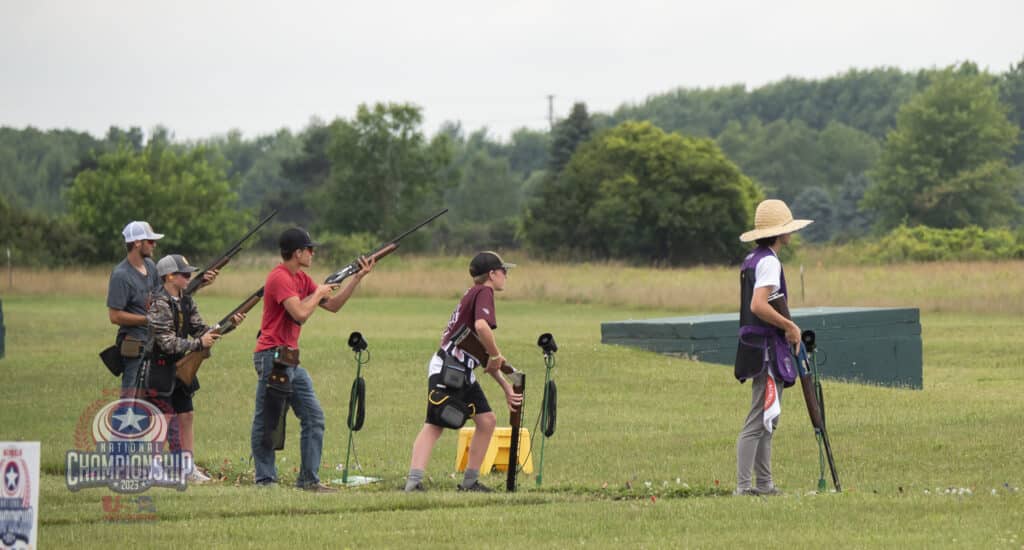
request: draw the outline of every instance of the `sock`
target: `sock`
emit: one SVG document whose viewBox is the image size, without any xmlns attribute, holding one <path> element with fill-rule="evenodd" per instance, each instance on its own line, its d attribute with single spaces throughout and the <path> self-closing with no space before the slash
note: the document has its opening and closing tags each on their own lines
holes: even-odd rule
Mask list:
<svg viewBox="0 0 1024 550">
<path fill-rule="evenodd" d="M 464 488 L 468 488 L 474 485 L 477 481 L 479 477 L 479 469 L 471 469 L 467 468 L 465 471 L 464 479 L 461 485 Z"/>
<path fill-rule="evenodd" d="M 415 486 L 421 482 L 424 476 L 424 470 L 418 469 L 411 469 L 407 477 L 407 481 L 405 487 L 405 491 L 411 491 Z"/>
</svg>

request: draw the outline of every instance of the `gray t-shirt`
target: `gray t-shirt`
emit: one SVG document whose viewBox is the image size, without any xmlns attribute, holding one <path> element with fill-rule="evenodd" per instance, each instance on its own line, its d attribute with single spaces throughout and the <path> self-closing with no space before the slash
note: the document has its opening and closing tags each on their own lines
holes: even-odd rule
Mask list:
<svg viewBox="0 0 1024 550">
<path fill-rule="evenodd" d="M 113 309 L 146 316 L 148 309 L 149 294 L 160 285 L 155 264 L 150 258 L 144 258 L 147 274 L 143 275 L 130 264 L 126 259 L 116 266 L 111 274 L 108 288 L 107 307 Z M 121 326 L 118 331 L 119 338 L 122 334 L 129 335 L 144 341 L 148 336 L 147 326 Z"/>
</svg>

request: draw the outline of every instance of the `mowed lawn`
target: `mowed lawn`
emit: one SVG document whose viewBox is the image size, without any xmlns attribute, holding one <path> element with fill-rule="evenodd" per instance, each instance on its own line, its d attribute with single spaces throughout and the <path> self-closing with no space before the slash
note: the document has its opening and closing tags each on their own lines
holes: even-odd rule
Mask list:
<svg viewBox="0 0 1024 550">
<path fill-rule="evenodd" d="M 399 492 L 424 411 L 425 367 L 455 302 L 448 298 L 357 297 L 337 315 L 318 311 L 302 332 L 303 363 L 312 374 L 328 422 L 321 477 L 339 479 L 348 434 L 344 419 L 356 363 L 344 344 L 350 331 L 361 330 L 370 344 L 371 362 L 363 369 L 367 387 L 367 419 L 355 442 L 361 474 L 384 478 L 380 483 L 316 496 L 289 488 L 298 464 L 298 421 L 290 418 L 287 449 L 278 455 L 283 485 L 270 490 L 254 488 L 248 456 L 255 378 L 250 358 L 260 313 L 220 343 L 200 372 L 203 387 L 196 397 L 197 462 L 226 479 L 182 492 L 161 488 L 148 490 L 156 513 L 153 521 L 105 522 L 102 497 L 115 495 L 107 489 L 67 490 L 62 466 L 83 414 L 118 382 L 102 367 L 96 354 L 113 338 L 101 296 L 4 295 L 7 355 L 0 362 L 4 394 L 0 411 L 0 440 L 40 440 L 43 451 L 40 532 L 41 547 L 106 547 L 130 544 L 145 547 L 450 547 L 457 546 L 510 547 L 747 547 L 757 544 L 804 547 L 938 547 L 1021 548 L 1024 540 L 1024 460 L 1021 456 L 1024 406 L 1019 316 L 1002 313 L 934 312 L 924 313 L 924 391 L 902 390 L 825 381 L 829 426 L 845 493 L 814 495 L 818 477 L 817 447 L 797 387 L 785 394 L 782 422 L 774 441 L 774 472 L 784 495 L 774 498 L 727 497 L 735 485 L 735 439 L 750 399 L 749 386 L 736 383 L 729 368 L 600 344 L 601 321 L 699 313 L 522 299 L 498 301 L 499 337 L 505 355 L 528 374 L 526 418 L 535 440 L 534 463 L 539 467 L 539 434 L 534 433 L 545 367 L 534 341 L 541 332 L 554 332 L 560 346 L 555 373 L 559 391 L 558 430 L 545 446 L 543 486 L 524 473 L 516 494 L 468 495 L 455 492 L 456 433 L 447 433 L 438 444 L 428 471 L 428 494 L 408 495 Z M 210 322 L 234 307 L 238 298 L 199 294 L 200 310 Z M 502 395 L 492 380 L 482 382 L 497 411 Z M 482 481 L 501 488 L 505 475 L 495 473 Z"/>
</svg>

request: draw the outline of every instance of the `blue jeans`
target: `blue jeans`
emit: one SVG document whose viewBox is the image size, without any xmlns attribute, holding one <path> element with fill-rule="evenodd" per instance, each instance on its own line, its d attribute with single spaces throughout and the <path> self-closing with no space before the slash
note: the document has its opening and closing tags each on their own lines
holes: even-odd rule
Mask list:
<svg viewBox="0 0 1024 550">
<path fill-rule="evenodd" d="M 299 488 L 317 484 L 320 480 L 318 473 L 321 461 L 325 423 L 324 413 L 314 391 L 311 378 L 305 368 L 298 367 L 286 369 L 293 387 L 293 392 L 289 399 L 289 405 L 299 419 L 301 428 L 300 441 L 301 466 L 296 484 Z M 268 379 L 273 366 L 274 350 L 266 350 L 254 353 L 254 365 L 258 378 L 255 401 L 255 406 L 251 437 L 251 450 L 255 465 L 255 483 L 276 482 L 278 478 L 275 462 L 275 450 L 263 447 L 262 442 L 265 421 L 263 417 L 265 396 Z"/>
<path fill-rule="evenodd" d="M 133 390 L 137 387 L 139 372 L 143 357 L 141 356 L 134 358 L 121 357 L 124 368 L 121 378 L 121 386 L 122 390 Z"/>
</svg>

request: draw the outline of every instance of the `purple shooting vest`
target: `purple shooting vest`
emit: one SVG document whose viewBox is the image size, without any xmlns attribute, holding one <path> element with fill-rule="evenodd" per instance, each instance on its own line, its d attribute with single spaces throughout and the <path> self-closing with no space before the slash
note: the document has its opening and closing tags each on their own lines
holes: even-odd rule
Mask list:
<svg viewBox="0 0 1024 550">
<path fill-rule="evenodd" d="M 789 346 L 785 339 L 783 331 L 765 322 L 751 312 L 750 306 L 756 280 L 756 266 L 763 259 L 774 254 L 769 247 L 758 247 L 745 258 L 740 270 L 741 303 L 739 312 L 740 320 L 739 339 L 734 374 L 740 382 L 761 375 L 767 368 L 771 368 L 774 377 L 782 381 L 784 387 L 792 386 L 796 379 L 797 373 Z M 787 286 L 783 270 L 780 274 L 780 289 L 771 297 L 772 301 L 779 299 L 787 300 Z"/>
</svg>

